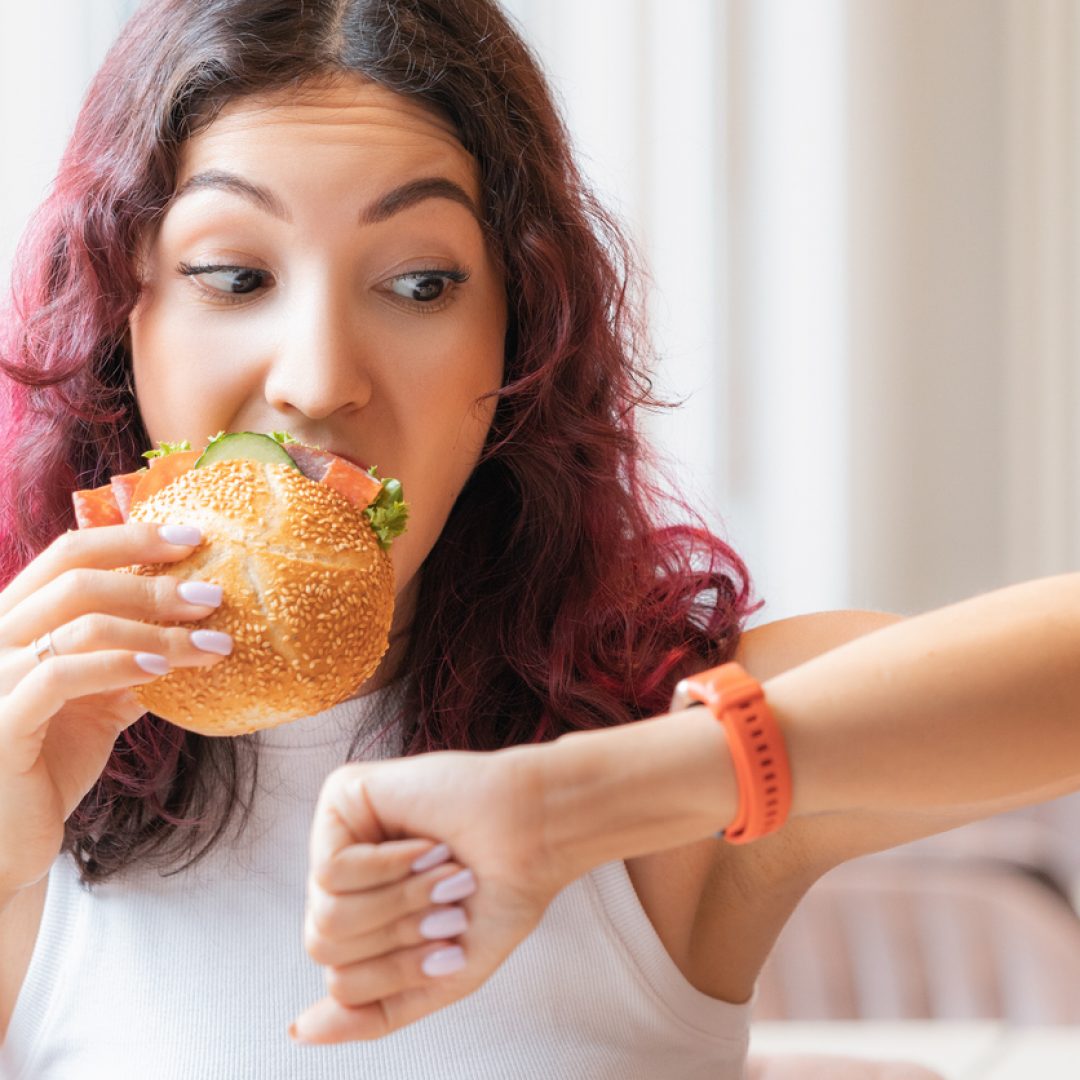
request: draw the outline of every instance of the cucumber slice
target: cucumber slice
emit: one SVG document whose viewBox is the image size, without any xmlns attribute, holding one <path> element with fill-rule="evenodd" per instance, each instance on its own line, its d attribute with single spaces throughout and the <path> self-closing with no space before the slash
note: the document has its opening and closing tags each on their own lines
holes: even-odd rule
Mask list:
<svg viewBox="0 0 1080 1080">
<path fill-rule="evenodd" d="M 282 445 L 268 435 L 251 432 L 241 432 L 223 435 L 212 441 L 196 461 L 193 468 L 203 467 L 220 461 L 238 459 L 254 460 L 271 464 L 283 464 L 300 471 L 297 465 Z"/>
</svg>

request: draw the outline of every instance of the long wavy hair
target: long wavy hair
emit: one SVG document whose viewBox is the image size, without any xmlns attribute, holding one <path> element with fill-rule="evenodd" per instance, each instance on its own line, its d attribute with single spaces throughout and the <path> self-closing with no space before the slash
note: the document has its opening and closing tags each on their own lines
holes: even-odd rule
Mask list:
<svg viewBox="0 0 1080 1080">
<path fill-rule="evenodd" d="M 312 77 L 351 72 L 416 99 L 450 120 L 480 168 L 486 238 L 506 282 L 509 315 L 504 383 L 483 455 L 422 568 L 415 619 L 400 673 L 410 675 L 400 715 L 406 754 L 442 749 L 484 750 L 551 739 L 570 730 L 619 724 L 663 712 L 680 675 L 733 657 L 750 606 L 750 576 L 737 554 L 710 531 L 658 468 L 636 428 L 638 410 L 669 407 L 654 396 L 650 375 L 652 355 L 643 320 L 644 279 L 631 245 L 582 180 L 563 123 L 536 60 L 495 0 L 147 0 L 124 29 L 89 89 L 51 192 L 32 220 L 17 252 L 0 350 L 6 422 L 0 435 L 0 580 L 4 584 L 74 521 L 70 493 L 136 467 L 149 444 L 134 397 L 125 326 L 139 294 L 134 252 L 170 202 L 184 141 L 210 124 L 225 104 L 242 96 L 302 87 Z M 257 764 L 257 736 L 218 740 L 191 734 L 147 713 L 119 737 L 103 774 L 66 824 L 64 846 L 89 886 L 138 861 L 175 873 L 203 857 L 220 837 L 238 805 L 251 809 L 241 790 L 243 754 Z"/>
</svg>

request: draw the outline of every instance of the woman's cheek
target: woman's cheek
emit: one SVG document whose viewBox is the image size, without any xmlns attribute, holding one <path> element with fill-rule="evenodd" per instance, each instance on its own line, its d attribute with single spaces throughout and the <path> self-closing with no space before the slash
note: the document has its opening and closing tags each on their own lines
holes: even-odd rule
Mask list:
<svg viewBox="0 0 1080 1080">
<path fill-rule="evenodd" d="M 423 481 L 404 486 L 404 494 L 410 510 L 407 529 L 395 546 L 401 545 L 401 571 L 411 576 L 425 560 L 435 544 L 445 525 L 452 504 L 447 502 L 446 491 L 430 484 L 431 477 Z M 399 584 L 406 583 L 403 577 Z"/>
</svg>

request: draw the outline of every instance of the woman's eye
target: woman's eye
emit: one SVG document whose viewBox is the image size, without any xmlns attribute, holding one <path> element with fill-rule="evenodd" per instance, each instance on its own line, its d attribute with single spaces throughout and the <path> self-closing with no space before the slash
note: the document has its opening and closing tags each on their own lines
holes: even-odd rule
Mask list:
<svg viewBox="0 0 1080 1080">
<path fill-rule="evenodd" d="M 181 274 L 196 278 L 201 287 L 224 296 L 246 295 L 255 291 L 270 278 L 269 272 L 246 267 L 211 265 L 191 265 L 182 263 L 178 269 Z"/>
<path fill-rule="evenodd" d="M 433 305 L 447 297 L 454 285 L 464 283 L 468 278 L 468 274 L 460 269 L 446 271 L 428 271 L 412 272 L 392 279 L 391 288 L 395 295 L 422 305 Z"/>
<path fill-rule="evenodd" d="M 219 265 L 194 265 L 182 263 L 177 268 L 182 275 L 193 278 L 204 292 L 210 294 L 209 299 L 236 303 L 243 297 L 253 294 L 272 282 L 272 275 L 267 271 L 248 267 Z M 439 310 L 451 300 L 454 288 L 468 280 L 470 273 L 461 269 L 415 271 L 395 277 L 389 282 L 390 292 L 405 301 L 429 311 Z"/>
</svg>

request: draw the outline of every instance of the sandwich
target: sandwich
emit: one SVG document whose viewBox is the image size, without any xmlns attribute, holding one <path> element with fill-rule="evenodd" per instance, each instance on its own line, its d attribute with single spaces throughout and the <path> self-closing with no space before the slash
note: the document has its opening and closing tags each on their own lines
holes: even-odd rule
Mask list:
<svg viewBox="0 0 1080 1080">
<path fill-rule="evenodd" d="M 80 528 L 134 521 L 185 523 L 201 528 L 205 541 L 181 562 L 126 567 L 125 572 L 213 581 L 223 586 L 223 603 L 197 625 L 231 634 L 234 640 L 233 653 L 212 667 L 181 668 L 132 690 L 149 711 L 195 733 L 217 736 L 244 734 L 317 713 L 354 695 L 375 670 L 386 651 L 394 604 L 394 575 L 388 548 L 405 527 L 408 512 L 400 484 L 321 448 L 301 443 L 286 433 L 221 433 L 196 452 L 186 443 L 163 443 L 145 454 L 147 467 L 112 478 L 109 485 L 73 493 L 76 521 Z"/>
</svg>

